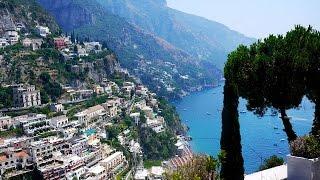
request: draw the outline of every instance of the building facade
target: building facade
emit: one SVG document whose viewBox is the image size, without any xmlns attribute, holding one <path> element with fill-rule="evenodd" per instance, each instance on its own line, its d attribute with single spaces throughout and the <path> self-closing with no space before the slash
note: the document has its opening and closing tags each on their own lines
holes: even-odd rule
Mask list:
<svg viewBox="0 0 320 180">
<path fill-rule="evenodd" d="M 36 90 L 35 86 L 33 85 L 24 85 L 20 84 L 18 85 L 14 85 L 13 88 L 13 99 L 14 107 L 21 107 L 25 108 L 34 106 L 38 106 L 41 105 L 41 98 L 40 91 Z"/>
</svg>

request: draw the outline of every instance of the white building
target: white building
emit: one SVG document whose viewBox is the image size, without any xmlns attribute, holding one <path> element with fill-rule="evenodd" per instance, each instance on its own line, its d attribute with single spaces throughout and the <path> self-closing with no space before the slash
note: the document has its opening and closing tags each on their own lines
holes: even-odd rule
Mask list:
<svg viewBox="0 0 320 180">
<path fill-rule="evenodd" d="M 48 27 L 40 26 L 36 26 L 38 34 L 43 37 L 47 37 L 47 35 L 51 34 L 50 29 Z"/>
<path fill-rule="evenodd" d="M 41 48 L 42 43 L 43 45 L 43 40 L 41 39 L 35 39 L 25 38 L 24 40 L 23 38 L 22 44 L 23 46 L 28 48 L 29 47 L 34 51 Z"/>
<path fill-rule="evenodd" d="M 12 150 L 4 152 L 0 154 L 0 175 L 2 175 L 5 171 L 10 170 L 14 170 L 18 168 L 22 168 L 23 169 L 28 166 L 31 167 L 32 164 L 29 158 L 30 158 L 29 154 L 26 151 L 22 150 L 18 150 L 12 149 Z"/>
<path fill-rule="evenodd" d="M 118 107 L 120 103 L 119 101 L 115 100 L 108 100 L 107 102 L 102 105 L 105 107 L 105 108 L 109 116 L 112 118 L 118 115 Z"/>
<path fill-rule="evenodd" d="M 98 42 L 84 42 L 85 50 L 88 52 L 94 52 L 96 53 L 101 51 L 102 49 L 102 45 Z"/>
<path fill-rule="evenodd" d="M 80 138 L 74 138 L 70 140 L 71 145 L 69 146 L 73 147 L 71 149 L 71 153 L 79 156 L 82 157 L 85 151 L 88 147 L 89 146 L 88 142 L 88 138 L 82 137 L 78 137 Z"/>
<path fill-rule="evenodd" d="M 29 115 L 24 115 L 16 117 L 14 119 L 15 122 L 23 127 L 24 132 L 29 135 L 33 135 L 33 134 L 47 131 L 51 129 L 49 120 L 48 120 L 46 115 L 42 114 L 27 114 Z"/>
<path fill-rule="evenodd" d="M 163 175 L 165 172 L 163 168 L 164 167 L 158 166 L 152 166 L 150 172 L 150 179 L 155 180 L 161 180 L 163 179 Z"/>
<path fill-rule="evenodd" d="M 69 122 L 67 117 L 66 115 L 62 115 L 60 116 L 54 117 L 50 119 L 50 125 L 54 128 L 60 128 L 66 126 L 68 123 Z"/>
<path fill-rule="evenodd" d="M 75 117 L 77 117 L 80 124 L 84 124 L 86 127 L 90 124 L 92 120 L 96 119 L 104 115 L 104 111 L 105 111 L 104 107 L 100 105 L 96 105 L 76 114 Z"/>
<path fill-rule="evenodd" d="M 0 48 L 3 48 L 9 45 L 9 44 L 6 38 L 0 38 Z"/>
<path fill-rule="evenodd" d="M 62 104 L 58 104 L 54 103 L 56 104 L 51 104 L 50 106 L 50 110 L 56 112 L 60 112 L 64 110 L 64 106 Z"/>
<path fill-rule="evenodd" d="M 7 130 L 12 126 L 14 126 L 14 120 L 9 116 L 5 116 L 0 113 L 0 131 Z"/>
<path fill-rule="evenodd" d="M 17 31 L 13 29 L 8 29 L 7 31 L 6 29 L 5 36 L 5 37 L 8 43 L 12 45 L 17 43 L 19 40 L 19 35 Z"/>
<path fill-rule="evenodd" d="M 154 119 L 147 118 L 147 126 L 151 128 L 157 133 L 163 132 L 165 129 L 165 122 L 163 117 L 159 116 L 156 118 L 152 118 Z"/>
<path fill-rule="evenodd" d="M 53 160 L 53 145 L 48 141 L 35 141 L 37 142 L 32 142 L 30 148 L 30 153 L 32 157 L 33 162 L 39 167 L 40 166 L 42 166 L 42 164 L 47 164 L 45 163 L 52 162 Z"/>
<path fill-rule="evenodd" d="M 124 157 L 123 152 L 118 152 L 120 151 L 116 152 L 99 162 L 99 164 L 105 168 L 108 172 L 112 171 L 116 171 L 117 170 L 124 165 L 125 161 L 125 155 Z"/>
<path fill-rule="evenodd" d="M 70 171 L 70 172 L 66 174 L 66 179 L 69 180 L 73 180 L 74 178 L 79 179 L 80 179 L 80 177 L 86 173 L 86 169 L 84 167 L 80 167 L 82 168 L 79 168 L 73 171 Z"/>
<path fill-rule="evenodd" d="M 88 171 L 89 177 L 85 178 L 88 180 L 106 180 L 108 176 L 107 173 L 106 169 L 102 166 L 100 165 L 96 165 L 88 169 Z"/>
<path fill-rule="evenodd" d="M 131 112 L 130 117 L 134 119 L 135 124 L 138 125 L 140 121 L 140 113 L 138 112 L 136 113 L 132 113 Z"/>
</svg>

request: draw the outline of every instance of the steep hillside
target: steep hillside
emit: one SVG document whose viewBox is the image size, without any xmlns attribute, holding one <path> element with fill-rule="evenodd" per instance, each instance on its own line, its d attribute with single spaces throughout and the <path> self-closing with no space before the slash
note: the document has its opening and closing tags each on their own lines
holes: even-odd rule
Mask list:
<svg viewBox="0 0 320 180">
<path fill-rule="evenodd" d="M 6 29 L 7 28 L 17 23 L 23 23 L 26 27 L 28 29 L 34 28 L 35 26 L 39 24 L 44 25 L 50 27 L 51 31 L 55 32 L 59 31 L 59 28 L 54 19 L 40 6 L 38 4 L 35 0 L 0 0 L 0 35 L 3 34 Z"/>
<path fill-rule="evenodd" d="M 162 39 L 154 35 L 143 30 L 139 27 L 126 22 L 126 20 L 110 13 L 98 3 L 94 0 L 38 0 L 40 4 L 53 14 L 61 27 L 68 32 L 73 31 L 80 36 L 102 41 L 106 42 L 109 48 L 111 48 L 118 56 L 122 65 L 127 68 L 136 75 L 153 90 L 163 95 L 170 93 L 174 97 L 184 91 L 190 91 L 202 86 L 206 83 L 214 84 L 221 76 L 221 72 L 213 66 L 200 61 L 187 53 L 179 49 Z"/>
<path fill-rule="evenodd" d="M 133 1 L 129 0 L 98 0 L 101 5 L 108 11 L 120 16 L 124 18 L 131 23 L 141 28 L 146 31 L 154 34 L 164 39 L 173 45 L 202 60 L 208 60 L 215 63 L 218 67 L 222 69 L 228 53 L 236 48 L 240 44 L 251 44 L 254 40 L 230 29 L 222 24 L 199 17 L 181 12 L 176 10 L 170 9 L 167 5 L 165 0 L 137 0 Z"/>
</svg>

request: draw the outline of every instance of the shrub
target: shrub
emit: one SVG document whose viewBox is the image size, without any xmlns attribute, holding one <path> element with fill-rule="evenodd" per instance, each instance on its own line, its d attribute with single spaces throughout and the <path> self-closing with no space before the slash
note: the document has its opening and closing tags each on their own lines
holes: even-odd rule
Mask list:
<svg viewBox="0 0 320 180">
<path fill-rule="evenodd" d="M 274 155 L 270 157 L 269 158 L 264 160 L 264 164 L 260 166 L 259 170 L 261 171 L 263 170 L 272 168 L 278 166 L 283 165 L 284 161 L 283 158 L 279 157 L 278 157 L 275 155 Z"/>
<path fill-rule="evenodd" d="M 291 142 L 290 147 L 291 155 L 305 158 L 312 159 L 320 157 L 320 144 L 318 140 L 313 136 L 303 136 L 305 137 L 300 137 L 295 140 L 296 141 Z"/>
</svg>

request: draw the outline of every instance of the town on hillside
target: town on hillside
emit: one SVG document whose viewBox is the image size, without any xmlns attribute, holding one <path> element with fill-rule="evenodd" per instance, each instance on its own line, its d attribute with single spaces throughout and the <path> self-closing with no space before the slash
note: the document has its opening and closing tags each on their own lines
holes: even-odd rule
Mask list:
<svg viewBox="0 0 320 180">
<path fill-rule="evenodd" d="M 53 180 L 68 179 L 72 180 L 79 179 L 97 180 L 112 179 L 162 179 L 165 171 L 175 169 L 189 162 L 193 156 L 185 132 L 186 128 L 182 125 L 173 107 L 166 101 L 150 91 L 136 78 L 120 67 L 112 55 L 101 43 L 93 41 L 79 41 L 74 34 L 69 35 L 52 33 L 48 27 L 39 24 L 31 30 L 26 29 L 23 23 L 11 22 L 0 39 L 0 63 L 1 67 L 0 106 L 0 179 L 20 178 L 47 179 Z M 25 61 L 19 61 L 21 69 L 12 76 L 8 70 L 16 64 L 12 62 L 16 58 L 26 58 Z M 104 64 L 109 64 L 108 68 L 104 67 L 109 74 L 104 73 L 94 74 L 95 69 L 101 68 Z M 68 69 L 63 71 L 57 66 L 63 62 Z M 61 62 L 54 63 L 56 51 Z M 32 78 L 23 75 L 24 70 L 28 73 Z M 103 59 L 101 64 L 95 64 L 99 59 Z M 71 84 L 67 83 L 69 79 L 73 80 Z"/>
</svg>

